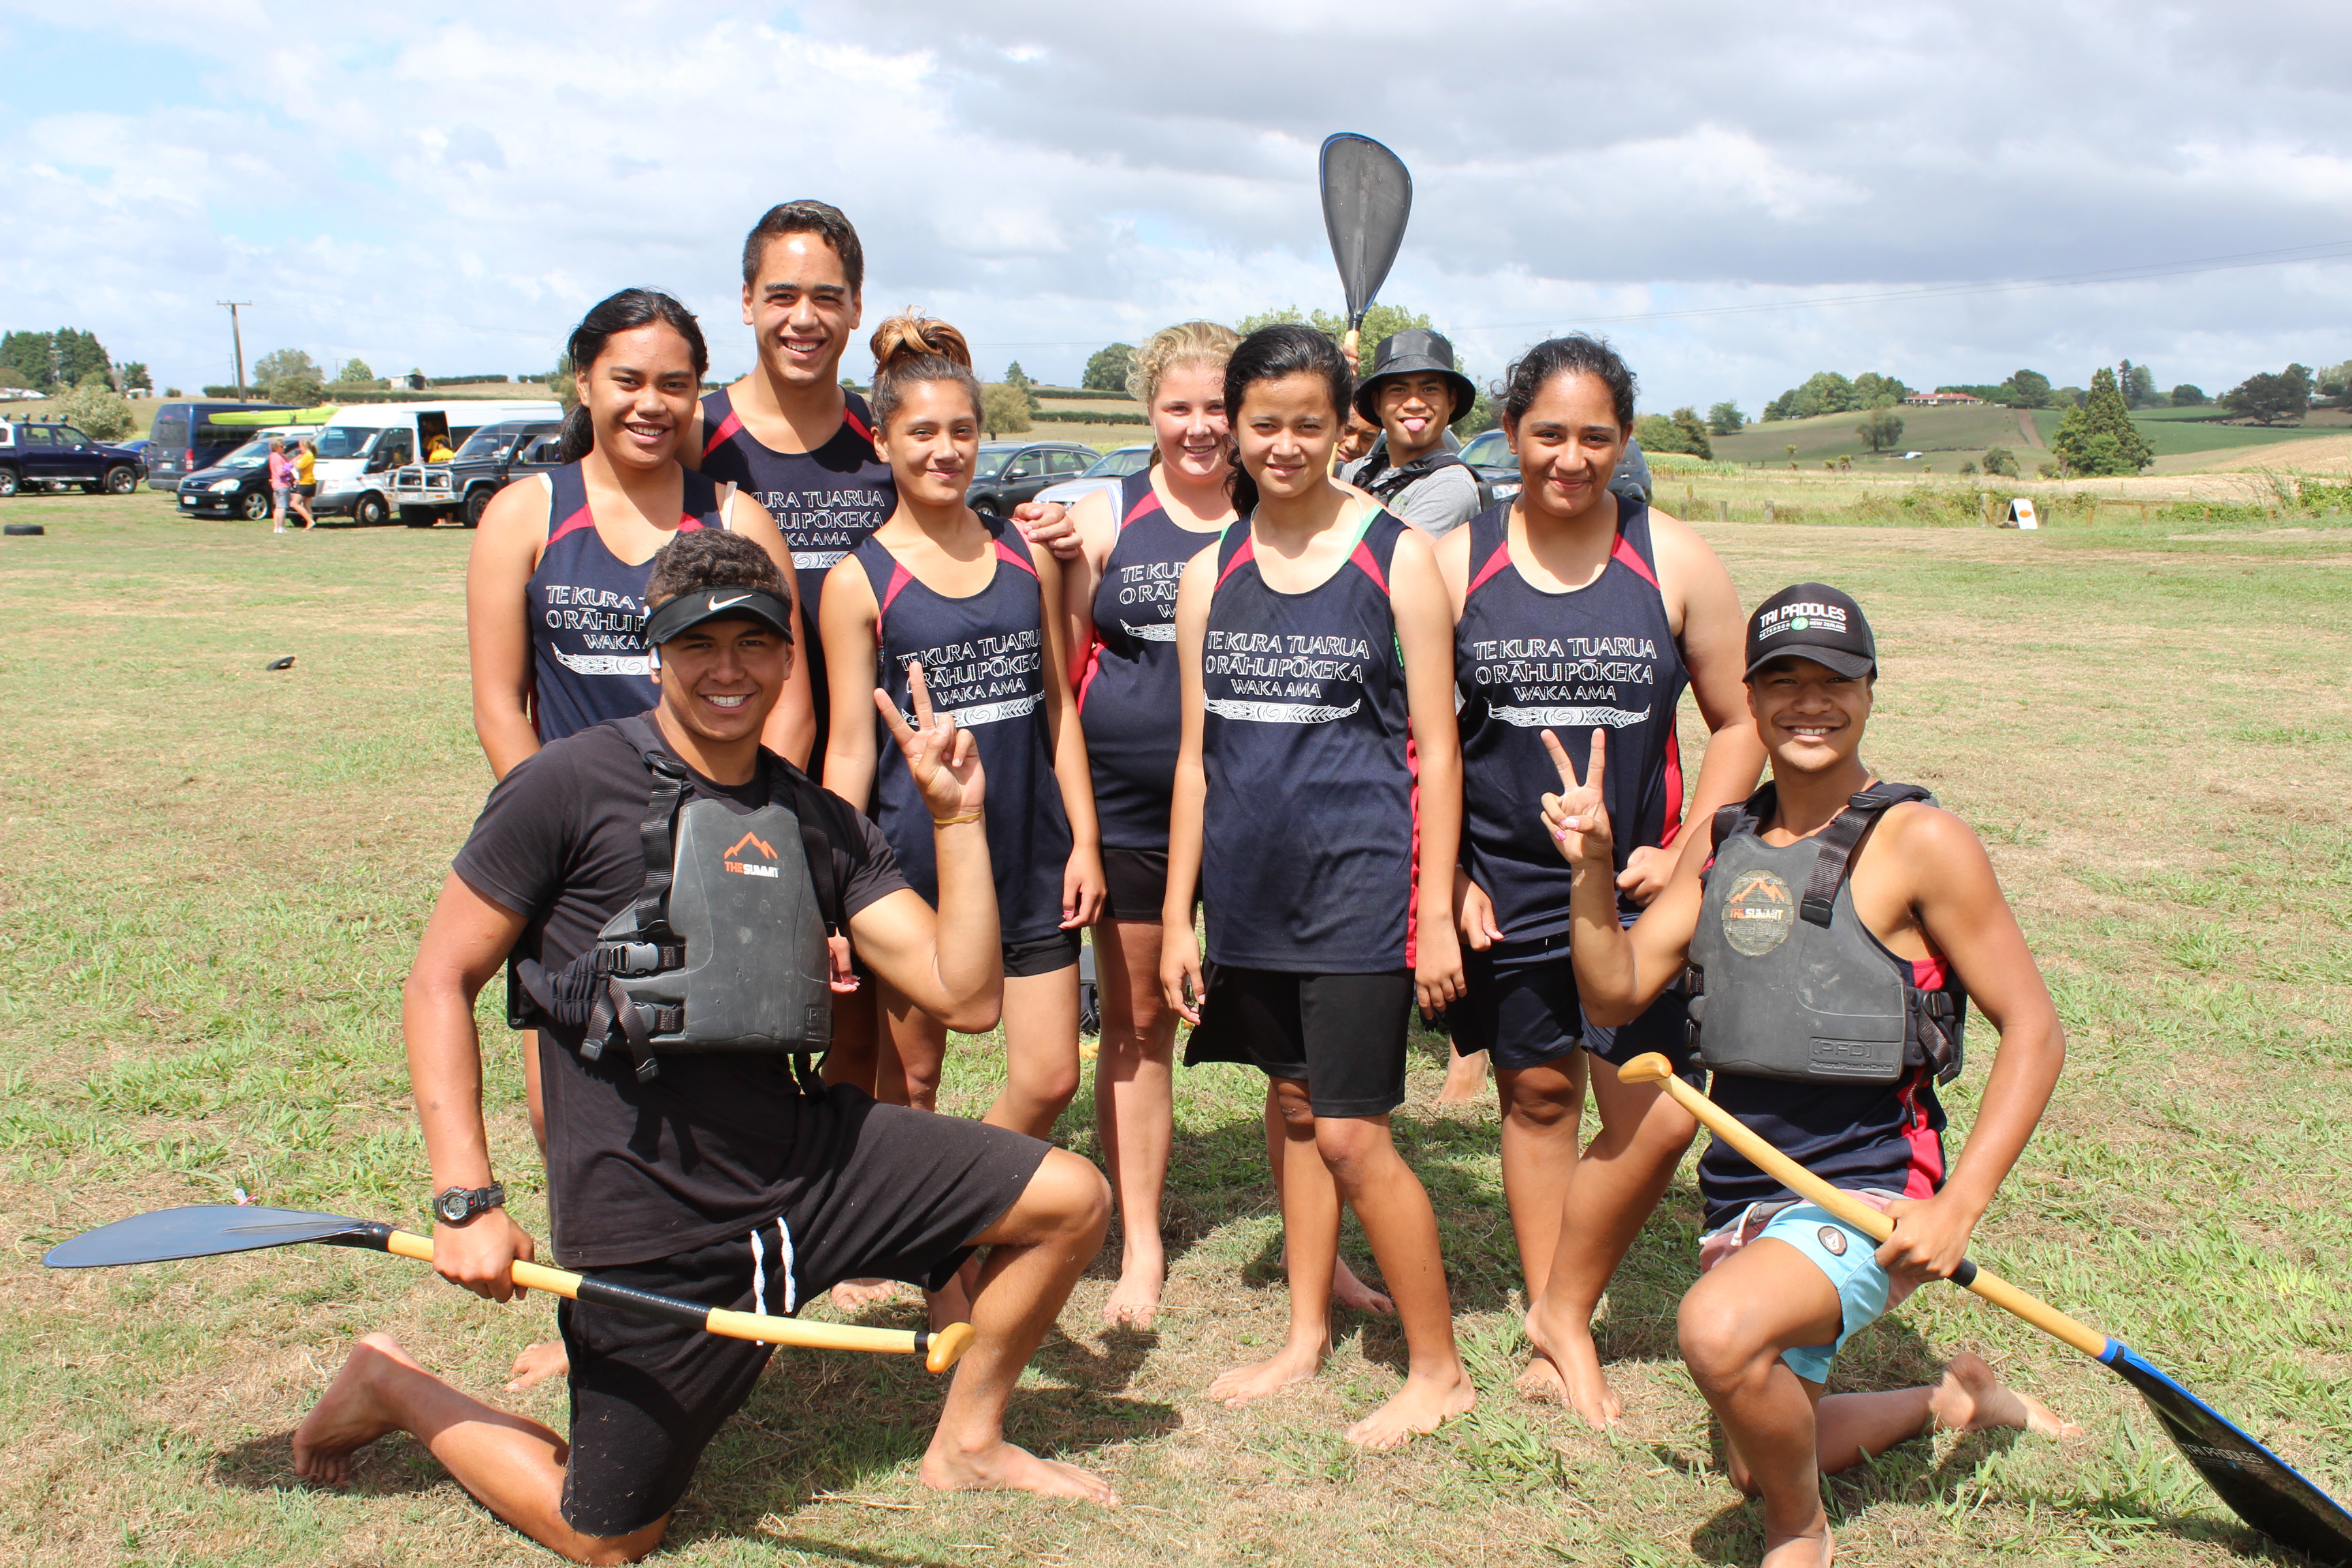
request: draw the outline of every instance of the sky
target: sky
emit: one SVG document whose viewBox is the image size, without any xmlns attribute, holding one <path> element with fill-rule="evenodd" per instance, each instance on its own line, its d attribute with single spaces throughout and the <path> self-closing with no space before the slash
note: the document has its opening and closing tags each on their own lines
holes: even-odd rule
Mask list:
<svg viewBox="0 0 2352 1568">
<path fill-rule="evenodd" d="M 2136 0 L 1736 5 L 1197 0 L 1184 5 L 855 0 L 766 8 L 575 0 L 572 4 L 267 7 L 241 0 L 87 0 L 0 20 L 0 328 L 94 330 L 117 359 L 146 362 L 161 387 L 232 379 L 227 300 L 242 300 L 246 363 L 276 347 L 430 374 L 546 370 L 585 307 L 628 284 L 668 288 L 702 316 L 719 377 L 752 363 L 739 308 L 740 236 L 772 202 L 814 195 L 848 212 L 868 251 L 866 326 L 909 305 L 962 326 L 991 378 L 1015 358 L 1038 380 L 1074 381 L 1093 350 L 1182 319 L 1342 305 L 1315 187 L 1318 146 L 1339 130 L 1380 138 L 1412 170 L 1413 217 L 1382 300 L 1430 314 L 1482 384 L 1529 342 L 1575 328 L 1608 334 L 1641 375 L 1644 410 L 1733 399 L 1749 413 L 1818 369 L 1892 374 L 1917 385 L 1997 381 L 2023 366 L 2074 385 L 2123 357 L 2217 393 L 2258 370 L 2352 359 L 2352 6 L 2336 0 L 2189 6 Z"/>
</svg>

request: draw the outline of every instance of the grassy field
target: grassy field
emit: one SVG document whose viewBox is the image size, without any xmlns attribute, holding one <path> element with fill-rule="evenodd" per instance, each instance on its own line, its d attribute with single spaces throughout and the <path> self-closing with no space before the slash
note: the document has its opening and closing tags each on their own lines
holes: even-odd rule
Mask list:
<svg viewBox="0 0 2352 1568">
<path fill-rule="evenodd" d="M 488 784 L 467 717 L 460 531 L 338 529 L 278 538 L 257 525 L 183 522 L 144 497 L 21 499 L 4 510 L 50 532 L 0 542 L 0 688 L 18 728 L 0 780 L 0 915 L 15 957 L 0 984 L 0 1561 L 31 1564 L 480 1564 L 547 1561 L 486 1516 L 411 1442 L 378 1444 L 348 1493 L 296 1486 L 286 1438 L 359 1331 L 387 1325 L 444 1375 L 493 1398 L 514 1351 L 551 1330 L 544 1300 L 496 1309 L 382 1255 L 296 1250 L 133 1271 L 49 1275 L 37 1259 L 58 1238 L 131 1211 L 229 1194 L 420 1223 L 425 1183 L 395 1026 L 394 994 L 436 884 Z M 2341 1497 L 2352 1497 L 2352 1248 L 2344 1219 L 2352 1101 L 2352 836 L 2342 800 L 2352 785 L 2352 526 L 2109 506 L 2036 534 L 1897 525 L 1910 488 L 1856 481 L 1782 496 L 1780 525 L 1703 522 L 1748 601 L 1810 575 L 1855 591 L 1879 626 L 1885 665 L 1870 753 L 1885 775 L 1925 782 L 1979 828 L 2042 960 L 2072 1037 L 2068 1076 L 1973 1250 L 1987 1264 L 2150 1354 Z M 1436 1055 L 1417 1061 L 1398 1137 L 1435 1198 L 1480 1409 L 1398 1456 L 1356 1454 L 1337 1433 L 1397 1384 L 1403 1355 L 1393 1322 L 1347 1317 L 1328 1373 L 1286 1398 L 1236 1413 L 1202 1398 L 1211 1375 L 1279 1339 L 1285 1304 L 1252 1076 L 1222 1067 L 1181 1075 L 1169 1310 L 1156 1333 L 1102 1331 L 1116 1237 L 1037 1358 L 1013 1421 L 1014 1438 L 1109 1471 L 1129 1506 L 1112 1513 L 1002 1496 L 931 1496 L 912 1477 L 940 1388 L 903 1361 L 783 1354 L 709 1457 L 661 1560 L 695 1564 L 980 1564 L 1754 1563 L 1758 1518 L 1724 1480 L 1705 1410 L 1673 1353 L 1674 1302 L 1693 1277 L 1697 1205 L 1686 1164 L 1615 1284 L 1601 1340 L 1630 1416 L 1606 1437 L 1514 1396 L 1520 1306 L 1490 1107 L 1439 1109 Z M 1853 1563 L 2216 1564 L 2276 1559 L 2213 1501 L 2116 1379 L 1958 1291 L 1932 1286 L 1862 1337 L 1838 1367 L 1840 1386 L 1899 1386 L 1969 1347 L 2089 1429 L 2074 1446 L 1999 1436 L 1913 1442 L 1828 1488 L 1844 1555 Z M 544 1218 L 512 1044 L 484 1006 L 495 1154 L 527 1224 Z M 951 1056 L 948 1106 L 972 1114 L 992 1095 L 996 1054 L 978 1038 Z M 1949 1098 L 1958 1150 L 1992 1044 L 1977 1021 L 1975 1067 Z M 1958 490 L 1908 515 L 1949 524 L 1968 515 Z M 1087 1089 L 1062 1137 L 1093 1152 Z M 1695 510 L 1750 490 L 1703 479 Z M 560 1389 L 519 1403 L 561 1425 Z"/>
<path fill-rule="evenodd" d="M 1893 454 L 1872 455 L 1855 428 L 1863 416 L 1853 413 L 1751 425 L 1736 435 L 1712 437 L 1710 444 L 1718 459 L 1780 466 L 1793 460 L 1807 469 L 1842 458 L 1870 470 L 1907 471 L 1922 465 L 1899 458 L 1903 450 L 1927 453 L 1927 466 L 1936 472 L 1954 473 L 1963 459 L 1981 462 L 1985 449 L 1995 445 L 2009 447 L 2030 476 L 2063 416 L 2058 410 L 2026 412 L 1986 406 L 1950 408 L 1898 408 L 1905 428 Z M 2193 419 L 2196 410 L 2148 410 L 2133 417 L 2158 458 L 2294 444 L 2344 436 L 2346 425 L 2324 410 L 2305 425 L 2265 427 Z M 2281 453 L 2281 461 L 2291 461 L 2293 453 Z"/>
</svg>

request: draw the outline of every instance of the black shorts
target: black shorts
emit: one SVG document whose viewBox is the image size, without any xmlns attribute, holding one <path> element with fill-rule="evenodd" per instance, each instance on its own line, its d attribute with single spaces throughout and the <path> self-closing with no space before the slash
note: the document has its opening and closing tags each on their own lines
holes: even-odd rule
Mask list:
<svg viewBox="0 0 2352 1568">
<path fill-rule="evenodd" d="M 1165 900 L 1169 859 L 1165 849 L 1142 849 L 1106 847 L 1100 851 L 1108 889 L 1102 918 L 1123 922 L 1160 923 Z"/>
<path fill-rule="evenodd" d="M 1028 977 L 1050 974 L 1078 963 L 1082 934 L 1076 929 L 1055 931 L 1043 937 L 1003 943 L 1002 952 L 1003 972 L 1005 978 Z"/>
<path fill-rule="evenodd" d="M 1217 966 L 1209 979 L 1200 1026 L 1192 1032 L 1186 1057 L 1187 1065 L 1219 1060 L 1255 1065 L 1269 1077 L 1306 1082 L 1312 1110 L 1318 1117 L 1349 1118 L 1384 1115 L 1404 1100 L 1408 1020 L 1414 994 L 1412 973 L 1403 970 L 1370 973 L 1309 974 Z"/>
<path fill-rule="evenodd" d="M 1458 1055 L 1487 1050 L 1497 1069 L 1518 1070 L 1542 1066 L 1580 1047 L 1607 1063 L 1619 1066 L 1650 1051 L 1665 1054 L 1683 1076 L 1692 1076 L 1686 1036 L 1687 999 L 1677 982 L 1632 1023 L 1612 1027 L 1592 1024 L 1582 1014 L 1570 960 L 1567 932 L 1551 938 L 1496 944 L 1486 951 L 1464 950 L 1466 996 L 1447 1010 L 1446 1022 Z"/>
<path fill-rule="evenodd" d="M 794 1194 L 784 1213 L 747 1235 L 656 1261 L 595 1270 L 595 1278 L 726 1309 L 787 1314 L 845 1278 L 889 1278 L 938 1288 L 971 1255 L 971 1240 L 998 1220 L 1022 1194 L 1049 1150 L 1042 1141 L 978 1122 L 879 1104 L 852 1087 L 836 1084 L 806 1112 L 824 1126 L 802 1128 L 794 1146 L 837 1151 L 827 1168 L 803 1171 L 789 1160 L 777 1183 Z M 567 1300 L 557 1315 L 571 1363 L 572 1423 L 562 1510 L 567 1524 L 589 1535 L 610 1537 L 633 1533 L 668 1513 L 684 1494 L 702 1452 L 725 1420 L 744 1403 L 770 1354 L 772 1347 Z"/>
<path fill-rule="evenodd" d="M 301 483 L 295 486 L 295 493 L 300 498 L 306 500 L 313 498 L 317 491 L 317 485 L 313 483 Z"/>
</svg>

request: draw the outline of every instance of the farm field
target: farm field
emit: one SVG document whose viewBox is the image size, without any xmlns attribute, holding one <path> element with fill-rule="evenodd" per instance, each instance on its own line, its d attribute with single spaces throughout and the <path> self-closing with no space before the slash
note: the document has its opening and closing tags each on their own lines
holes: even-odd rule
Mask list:
<svg viewBox="0 0 2352 1568">
<path fill-rule="evenodd" d="M 495 1400 L 515 1351 L 552 1330 L 545 1300 L 494 1308 L 384 1256 L 301 1248 L 150 1269 L 52 1275 L 37 1258 L 62 1237 L 136 1210 L 228 1196 L 420 1224 L 425 1186 L 394 1016 L 396 991 L 436 886 L 489 783 L 468 722 L 462 612 L 464 532 L 184 522 L 148 495 L 0 502 L 48 535 L 0 541 L 0 688 L 18 731 L 0 779 L 0 918 L 14 948 L 0 1002 L 0 1560 L 21 1564 L 483 1564 L 541 1561 L 404 1438 L 376 1445 L 347 1493 L 296 1486 L 286 1438 L 359 1331 L 387 1326 L 435 1370 Z M 1694 514 L 1748 601 L 1810 576 L 1856 593 L 1879 627 L 1885 667 L 1869 752 L 1885 776 L 1923 782 L 1978 826 L 2049 975 L 2072 1045 L 2057 1100 L 1971 1249 L 1984 1263 L 2155 1358 L 2341 1498 L 2352 1498 L 2352 521 L 2319 502 L 2288 518 L 2146 479 L 2151 510 L 2048 486 L 2054 525 L 2035 535 L 1983 529 L 1966 487 L 1825 474 L 1669 481 L 1658 504 Z M 1235 1412 L 1202 1397 L 1212 1375 L 1279 1339 L 1286 1314 L 1254 1075 L 1228 1067 L 1180 1072 L 1169 1306 L 1156 1332 L 1103 1330 L 1117 1235 L 1038 1355 L 1013 1418 L 1014 1439 L 1108 1471 L 1128 1506 L 1111 1512 L 992 1495 L 935 1496 L 912 1479 L 940 1386 L 904 1361 L 782 1353 L 710 1454 L 658 1561 L 686 1564 L 983 1564 L 1754 1563 L 1759 1520 L 1725 1480 L 1704 1407 L 1674 1354 L 1674 1302 L 1694 1276 L 1697 1205 L 1687 1162 L 1614 1285 L 1600 1338 L 1629 1418 L 1609 1436 L 1514 1395 L 1523 1303 L 1501 1195 L 1493 1106 L 1438 1107 L 1439 1041 L 1424 1037 L 1397 1131 L 1435 1200 L 1479 1410 L 1396 1456 L 1356 1453 L 1337 1436 L 1402 1376 L 1394 1321 L 1344 1314 L 1329 1368 L 1286 1397 Z M 1897 1387 L 1970 1348 L 2088 1429 L 2072 1445 L 2000 1435 L 1914 1441 L 1829 1486 L 1842 1556 L 1858 1563 L 2284 1564 L 2215 1502 L 2115 1377 L 1955 1289 L 1929 1286 L 1839 1358 L 1838 1387 Z M 495 1157 L 525 1223 L 544 1235 L 544 1209 L 511 1038 L 482 1005 Z M 952 1047 L 943 1107 L 973 1115 L 994 1095 L 997 1043 L 981 1037 Z M 1969 1075 L 1947 1096 L 1958 1152 L 1994 1042 L 1977 1018 Z M 1093 1155 L 1091 1088 L 1082 1088 L 1059 1140 Z M 511 1403 L 561 1426 L 562 1390 L 542 1386 Z M 870 1321 L 911 1325 L 919 1309 L 900 1301 Z M 1704 742 L 1685 710 L 1687 775 Z"/>
<path fill-rule="evenodd" d="M 1980 458 L 1985 448 L 1998 445 L 2018 451 L 2028 473 L 2032 464 L 2023 456 L 2032 444 L 2021 433 L 2018 411 L 1988 405 L 1955 407 L 1903 407 L 1896 410 L 1905 424 L 1898 449 L 1933 452 L 1938 471 L 1953 471 L 1964 457 Z M 1886 463 L 1895 460 L 1884 457 L 1873 458 L 1855 429 L 1863 415 L 1853 412 L 1811 418 L 1752 424 L 1735 435 L 1709 438 L 1715 455 L 1723 460 L 1780 464 L 1791 459 L 1785 447 L 1792 442 L 1799 447 L 1792 460 L 1816 468 L 1822 460 L 1849 456 L 1860 462 Z"/>
</svg>

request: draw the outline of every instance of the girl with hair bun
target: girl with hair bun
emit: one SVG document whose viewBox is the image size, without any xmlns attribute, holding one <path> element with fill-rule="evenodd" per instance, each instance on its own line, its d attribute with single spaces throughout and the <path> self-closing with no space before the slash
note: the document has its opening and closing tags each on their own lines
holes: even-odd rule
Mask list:
<svg viewBox="0 0 2352 1568">
<path fill-rule="evenodd" d="M 1166 1005 L 1196 1024 L 1190 1059 L 1245 1061 L 1267 1075 L 1269 1149 L 1283 1211 L 1291 1312 L 1287 1342 L 1272 1358 L 1223 1373 L 1208 1393 L 1237 1405 L 1316 1375 L 1329 1348 L 1333 1275 L 1342 1204 L 1356 1211 L 1401 1321 L 1410 1358 L 1405 1386 L 1345 1434 L 1360 1446 L 1394 1448 L 1475 1403 L 1455 1345 L 1435 1218 L 1426 1192 L 1394 1147 L 1387 1117 L 1404 1098 L 1408 1017 L 1415 998 L 1433 1015 L 1460 994 L 1462 961 L 1449 915 L 1462 802 L 1453 710 L 1451 618 L 1430 540 L 1329 476 L 1353 382 L 1339 348 L 1314 328 L 1283 324 L 1255 332 L 1234 348 L 1223 374 L 1224 405 L 1237 440 L 1236 522 L 1187 566 L 1175 607 L 1182 727 L 1171 802 L 1160 973 Z M 1206 906 L 1211 987 L 1192 932 L 1195 887 Z"/>
<path fill-rule="evenodd" d="M 1491 1052 L 1503 1108 L 1503 1177 L 1530 1306 L 1526 1327 L 1537 1352 L 1520 1387 L 1559 1398 L 1596 1427 L 1616 1421 L 1621 1405 L 1602 1373 L 1590 1323 L 1598 1300 L 1696 1130 L 1693 1119 L 1655 1086 L 1621 1084 L 1613 1066 L 1652 1050 L 1685 1061 L 1684 999 L 1671 991 L 1634 1022 L 1611 1029 L 1585 1023 L 1569 953 L 1570 872 L 1528 802 L 1559 784 L 1544 737 L 1554 732 L 1581 770 L 1596 726 L 1608 729 L 1608 802 L 1618 833 L 1620 915 L 1627 923 L 1666 884 L 1682 853 L 1706 854 L 1706 821 L 1755 788 L 1765 758 L 1745 698 L 1743 611 L 1727 570 L 1690 527 L 1608 489 L 1634 421 L 1634 376 L 1607 344 L 1580 333 L 1535 344 L 1510 369 L 1501 390 L 1502 423 L 1521 467 L 1521 493 L 1443 537 L 1434 550 L 1454 614 L 1465 806 L 1456 910 L 1465 953 L 1466 998 L 1447 1015 L 1457 1053 Z M 1675 729 L 1678 698 L 1687 683 L 1712 733 L 1687 817 L 1702 827 L 1677 842 L 1686 813 Z M 1608 1065 L 1590 1074 L 1601 1129 L 1578 1159 L 1588 1052 Z"/>
<path fill-rule="evenodd" d="M 971 731 L 997 803 L 972 829 L 987 834 L 1003 947 L 1007 1082 L 984 1121 L 1044 1138 L 1078 1086 L 1078 931 L 1101 910 L 1104 875 L 1086 752 L 1068 679 L 1060 569 L 1050 552 L 965 504 L 982 431 L 981 392 L 962 335 L 949 324 L 908 314 L 887 320 L 873 336 L 875 449 L 893 471 L 897 510 L 826 578 L 819 612 L 833 693 L 824 784 L 853 803 L 873 802 L 876 818 L 916 890 L 934 898 L 933 823 L 901 758 L 880 755 L 873 699 L 878 649 L 880 684 L 902 712 L 911 710 L 909 670 L 919 664 L 935 710 Z M 935 1105 L 946 1030 L 885 984 L 877 1098 L 927 1109 Z"/>
</svg>

